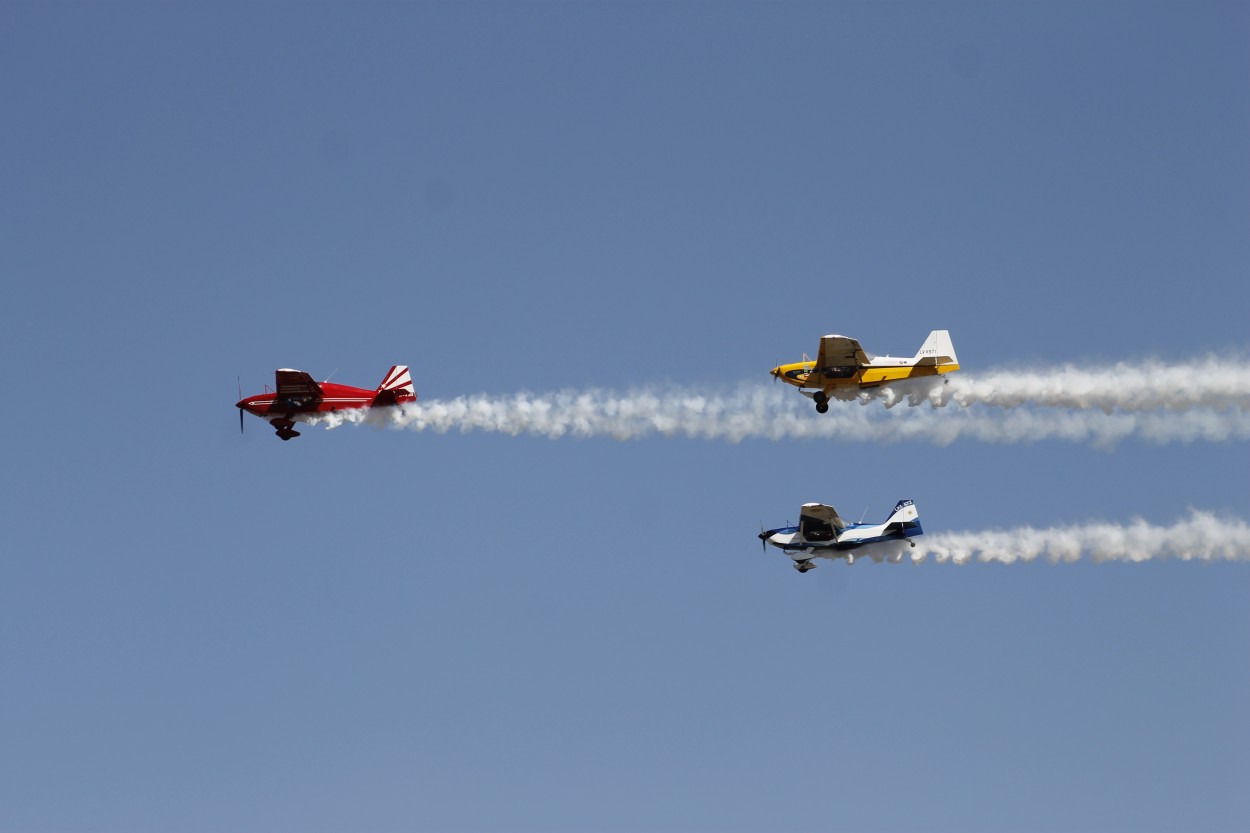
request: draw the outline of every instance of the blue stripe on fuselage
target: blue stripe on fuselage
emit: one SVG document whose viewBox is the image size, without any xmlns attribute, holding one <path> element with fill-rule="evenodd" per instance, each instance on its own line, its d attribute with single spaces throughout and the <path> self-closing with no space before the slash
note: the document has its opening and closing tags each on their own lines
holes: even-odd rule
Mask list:
<svg viewBox="0 0 1250 833">
<path fill-rule="evenodd" d="M 907 524 L 903 529 L 889 532 L 883 535 L 852 541 L 839 542 L 831 548 L 838 550 L 849 550 L 868 544 L 894 540 L 902 540 L 923 534 L 923 530 L 918 521 Z"/>
</svg>

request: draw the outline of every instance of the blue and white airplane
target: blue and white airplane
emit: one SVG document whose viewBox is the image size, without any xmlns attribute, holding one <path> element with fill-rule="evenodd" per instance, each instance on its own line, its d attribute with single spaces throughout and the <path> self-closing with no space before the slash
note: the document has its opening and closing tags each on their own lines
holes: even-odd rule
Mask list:
<svg viewBox="0 0 1250 833">
<path fill-rule="evenodd" d="M 815 557 L 845 558 L 850 565 L 856 558 L 854 550 L 867 544 L 895 540 L 906 540 L 914 547 L 913 537 L 923 534 L 916 507 L 912 500 L 903 500 L 898 502 L 889 518 L 883 524 L 846 523 L 832 506 L 816 503 L 804 504 L 800 510 L 799 525 L 760 531 L 759 535 L 762 545 L 769 544 L 781 549 L 794 560 L 794 567 L 803 574 L 816 566 L 811 559 Z"/>
</svg>

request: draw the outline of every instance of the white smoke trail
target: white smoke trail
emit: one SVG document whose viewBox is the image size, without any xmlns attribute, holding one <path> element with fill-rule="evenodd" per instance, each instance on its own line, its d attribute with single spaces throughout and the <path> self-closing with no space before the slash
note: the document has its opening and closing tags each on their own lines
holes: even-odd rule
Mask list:
<svg viewBox="0 0 1250 833">
<path fill-rule="evenodd" d="M 523 393 L 494 397 L 480 395 L 420 402 L 397 409 L 346 411 L 318 416 L 313 423 L 334 427 L 347 423 L 367 422 L 386 427 L 441 433 L 479 431 L 547 437 L 606 437 L 623 440 L 659 435 L 739 442 L 744 439 L 831 439 L 866 442 L 925 441 L 945 445 L 961 438 L 999 444 L 1059 440 L 1106 447 L 1133 437 L 1156 443 L 1250 440 L 1250 412 L 1239 409 L 1103 413 L 1099 411 L 1016 409 L 1005 413 L 973 407 L 937 411 L 883 410 L 835 406 L 825 415 L 816 414 L 809 401 L 777 387 L 745 386 L 725 394 L 697 394 L 685 389 L 653 389 L 623 393 L 607 391 L 568 391 L 539 395 Z"/>
<path fill-rule="evenodd" d="M 1218 517 L 1210 512 L 1191 510 L 1191 516 L 1170 526 L 1157 526 L 1139 518 L 1126 525 L 1102 523 L 1036 529 L 1031 527 L 975 532 L 944 532 L 917 536 L 915 549 L 902 540 L 866 546 L 856 551 L 875 561 L 923 563 L 930 555 L 939 563 L 965 564 L 971 561 L 1010 563 L 1043 560 L 1052 563 L 1071 563 L 1085 558 L 1097 562 L 1115 561 L 1136 562 L 1165 559 L 1208 562 L 1225 561 L 1250 562 L 1250 526 L 1240 519 Z"/>
<path fill-rule="evenodd" d="M 1250 410 L 1250 360 L 1216 356 L 1209 356 L 1177 363 L 1145 362 L 1097 366 L 1065 365 L 1046 370 L 1016 370 L 962 371 L 944 376 L 901 381 L 882 387 L 863 390 L 849 390 L 837 398 L 864 403 L 880 400 L 888 408 L 903 402 L 913 407 L 925 403 L 941 408 L 951 402 L 965 406 L 977 404 L 1008 408 L 1029 405 L 1060 408 L 1138 411 L 1236 408 Z"/>
</svg>

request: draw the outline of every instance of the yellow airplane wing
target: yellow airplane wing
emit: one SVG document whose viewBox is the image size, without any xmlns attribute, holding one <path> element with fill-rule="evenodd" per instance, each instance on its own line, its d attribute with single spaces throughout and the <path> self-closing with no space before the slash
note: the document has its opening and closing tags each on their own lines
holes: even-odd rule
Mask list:
<svg viewBox="0 0 1250 833">
<path fill-rule="evenodd" d="M 870 359 L 857 340 L 841 335 L 827 335 L 822 337 L 813 373 L 814 376 L 825 376 L 831 378 L 850 375 L 860 367 L 867 365 Z"/>
</svg>

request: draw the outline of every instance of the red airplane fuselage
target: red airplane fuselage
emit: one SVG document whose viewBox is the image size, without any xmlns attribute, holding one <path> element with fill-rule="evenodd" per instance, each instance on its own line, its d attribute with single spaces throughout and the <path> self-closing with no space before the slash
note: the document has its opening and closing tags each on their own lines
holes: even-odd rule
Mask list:
<svg viewBox="0 0 1250 833">
<path fill-rule="evenodd" d="M 246 397 L 238 402 L 237 406 L 256 416 L 267 420 L 277 417 L 294 418 L 298 415 L 310 415 L 321 412 L 331 412 L 345 409 L 373 407 L 378 398 L 386 400 L 375 404 L 391 406 L 397 404 L 395 397 L 388 392 L 384 392 L 331 383 L 320 383 L 322 394 L 321 398 L 299 395 L 280 397 L 275 391 Z"/>
<path fill-rule="evenodd" d="M 406 366 L 393 366 L 377 389 L 372 390 L 326 382 L 317 382 L 306 372 L 280 368 L 275 374 L 277 390 L 242 398 L 236 405 L 240 409 L 270 422 L 281 439 L 287 440 L 300 434 L 292 429 L 296 421 L 307 421 L 318 414 L 351 409 L 394 406 L 416 401 L 417 397 Z"/>
</svg>

